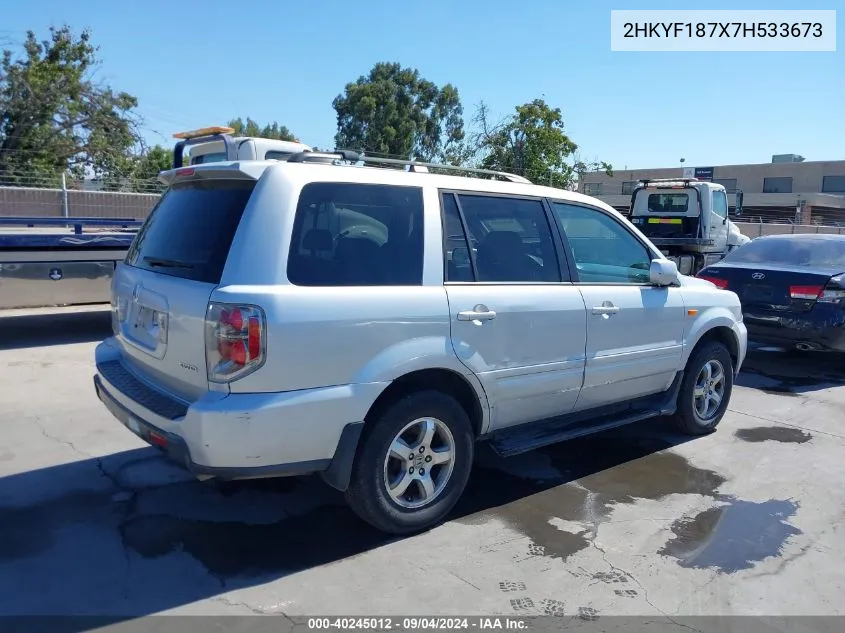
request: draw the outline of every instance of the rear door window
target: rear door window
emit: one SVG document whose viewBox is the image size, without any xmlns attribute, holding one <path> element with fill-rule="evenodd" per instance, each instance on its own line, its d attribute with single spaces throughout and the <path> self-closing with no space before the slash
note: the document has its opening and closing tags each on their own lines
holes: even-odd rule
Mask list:
<svg viewBox="0 0 845 633">
<path fill-rule="evenodd" d="M 422 189 L 418 187 L 325 182 L 309 184 L 302 188 L 295 218 L 287 270 L 288 278 L 293 284 L 305 286 L 386 286 L 421 285 L 423 269 L 423 206 Z"/>
<path fill-rule="evenodd" d="M 255 181 L 209 180 L 175 185 L 166 192 L 154 208 L 129 250 L 125 261 L 129 265 L 167 275 L 209 283 L 219 283 L 234 235 L 255 185 Z"/>
<path fill-rule="evenodd" d="M 473 271 L 469 264 L 474 265 L 476 282 L 561 282 L 561 271 L 548 218 L 542 200 L 464 193 L 457 193 L 457 201 L 460 211 L 450 194 L 444 197 L 444 214 L 447 222 L 446 229 L 452 250 L 447 250 L 447 281 L 469 281 L 473 279 Z M 462 213 L 468 233 L 464 236 L 460 220 L 456 213 Z M 467 261 L 464 254 L 467 247 L 471 248 L 471 260 Z"/>
</svg>

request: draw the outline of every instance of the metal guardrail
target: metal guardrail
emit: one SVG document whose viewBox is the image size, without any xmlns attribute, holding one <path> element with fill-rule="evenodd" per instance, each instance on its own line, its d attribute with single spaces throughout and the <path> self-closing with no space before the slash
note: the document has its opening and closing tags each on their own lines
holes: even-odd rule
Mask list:
<svg viewBox="0 0 845 633">
<path fill-rule="evenodd" d="M 130 230 L 138 230 L 143 224 L 143 220 L 135 220 L 91 218 L 75 218 L 63 217 L 49 218 L 27 217 L 0 217 L 0 226 L 15 226 L 28 228 L 45 227 L 72 227 L 74 234 L 82 234 L 84 227 L 117 227 Z"/>
</svg>

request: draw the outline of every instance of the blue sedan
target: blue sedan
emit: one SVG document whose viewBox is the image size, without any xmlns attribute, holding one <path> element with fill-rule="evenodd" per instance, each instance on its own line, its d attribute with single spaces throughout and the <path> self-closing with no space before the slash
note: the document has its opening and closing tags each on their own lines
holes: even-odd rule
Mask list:
<svg viewBox="0 0 845 633">
<path fill-rule="evenodd" d="M 811 234 L 795 234 L 760 237 L 741 247 L 716 264 L 706 267 L 697 275 L 719 287 L 735 292 L 740 299 L 749 340 L 804 350 L 821 350 L 845 352 L 845 235 Z"/>
</svg>

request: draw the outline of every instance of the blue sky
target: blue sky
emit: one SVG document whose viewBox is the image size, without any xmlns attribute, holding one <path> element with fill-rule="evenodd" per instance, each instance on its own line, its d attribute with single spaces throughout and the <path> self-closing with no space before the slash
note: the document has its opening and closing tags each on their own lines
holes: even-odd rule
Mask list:
<svg viewBox="0 0 845 633">
<path fill-rule="evenodd" d="M 0 22 L 0 37 L 22 39 L 27 28 L 44 35 L 50 25 L 70 24 L 74 29 L 91 28 L 103 62 L 98 77 L 139 97 L 140 111 L 149 124 L 148 141 L 170 144 L 173 131 L 224 123 L 234 116 L 250 116 L 261 123 L 277 120 L 291 128 L 304 142 L 323 147 L 331 146 L 336 124 L 332 99 L 377 61 L 395 61 L 418 68 L 423 76 L 439 84 L 450 82 L 458 87 L 468 120 L 482 98 L 499 117 L 509 114 L 516 105 L 540 96 L 563 111 L 567 131 L 586 157 L 608 160 L 616 169 L 678 165 L 682 156 L 688 166 L 768 162 L 774 153 L 798 153 L 810 160 L 845 160 L 845 48 L 839 35 L 836 53 L 646 53 L 610 52 L 610 9 L 678 9 L 695 7 L 683 2 L 536 0 L 518 3 L 501 0 L 427 0 L 420 2 L 322 0 L 306 2 L 255 0 L 244 2 L 87 1 L 45 0 L 5 3 Z M 840 32 L 845 8 L 839 1 L 795 2 L 746 0 L 740 6 L 728 1 L 706 6 L 712 9 L 837 9 Z"/>
</svg>

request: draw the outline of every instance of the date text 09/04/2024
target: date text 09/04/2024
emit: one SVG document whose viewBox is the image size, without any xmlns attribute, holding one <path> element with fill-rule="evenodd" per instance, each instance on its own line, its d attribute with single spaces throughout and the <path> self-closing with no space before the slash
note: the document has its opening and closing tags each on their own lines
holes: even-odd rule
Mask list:
<svg viewBox="0 0 845 633">
<path fill-rule="evenodd" d="M 523 630 L 528 628 L 528 624 L 524 619 L 511 617 L 492 617 L 403 617 L 399 618 L 389 617 L 345 617 L 309 618 L 307 624 L 308 630 L 346 630 L 379 631 L 475 630 Z"/>
<path fill-rule="evenodd" d="M 823 37 L 823 24 L 816 22 L 789 23 L 763 22 L 754 23 L 734 22 L 697 22 L 651 23 L 625 22 L 623 38 L 675 38 L 679 37 L 716 38 L 819 38 Z"/>
</svg>

